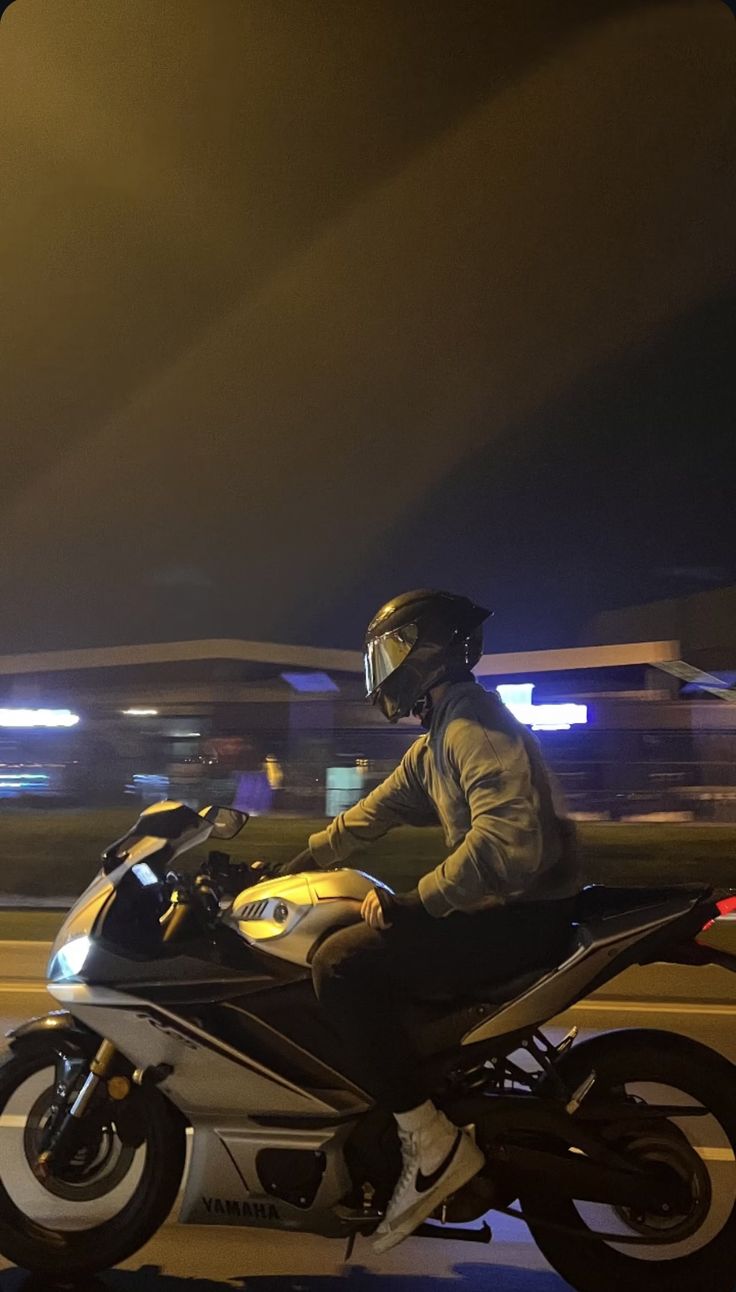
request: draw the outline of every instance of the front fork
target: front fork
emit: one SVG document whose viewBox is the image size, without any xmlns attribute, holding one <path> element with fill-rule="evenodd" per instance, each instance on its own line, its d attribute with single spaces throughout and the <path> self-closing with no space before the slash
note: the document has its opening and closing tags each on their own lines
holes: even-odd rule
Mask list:
<svg viewBox="0 0 736 1292">
<path fill-rule="evenodd" d="M 106 1077 L 117 1052 L 116 1048 L 109 1040 L 103 1040 L 90 1063 L 88 1074 L 72 1105 L 66 1111 L 59 1125 L 53 1133 L 47 1146 L 37 1157 L 34 1169 L 35 1173 L 41 1181 L 47 1180 L 52 1171 L 57 1158 L 63 1158 L 65 1149 L 74 1149 L 77 1129 L 80 1121 L 84 1116 L 99 1085 Z"/>
</svg>

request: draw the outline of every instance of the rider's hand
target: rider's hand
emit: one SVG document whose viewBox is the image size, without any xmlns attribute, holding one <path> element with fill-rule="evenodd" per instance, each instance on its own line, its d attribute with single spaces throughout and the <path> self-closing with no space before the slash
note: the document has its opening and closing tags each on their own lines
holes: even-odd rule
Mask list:
<svg viewBox="0 0 736 1292">
<path fill-rule="evenodd" d="M 294 875 L 309 871 L 315 871 L 320 869 L 308 848 L 303 850 L 281 868 L 280 875 Z"/>
<path fill-rule="evenodd" d="M 287 863 L 272 861 L 257 861 L 252 863 L 251 869 L 256 872 L 259 879 L 276 878 L 288 875 L 294 875 L 309 871 L 319 870 L 318 865 L 307 848 Z"/>
<path fill-rule="evenodd" d="M 385 930 L 398 922 L 409 912 L 425 911 L 417 889 L 401 894 L 395 894 L 386 889 L 381 888 L 372 890 L 366 895 L 361 908 L 361 917 L 372 928 Z"/>
<path fill-rule="evenodd" d="M 269 860 L 255 860 L 250 865 L 251 871 L 259 881 L 266 879 L 274 878 L 281 874 L 282 868 L 282 863 Z"/>
<path fill-rule="evenodd" d="M 375 929 L 385 929 L 390 926 L 386 921 L 384 914 L 382 905 L 376 890 L 372 889 L 368 893 L 364 899 L 361 908 L 361 917 L 368 926 Z"/>
</svg>

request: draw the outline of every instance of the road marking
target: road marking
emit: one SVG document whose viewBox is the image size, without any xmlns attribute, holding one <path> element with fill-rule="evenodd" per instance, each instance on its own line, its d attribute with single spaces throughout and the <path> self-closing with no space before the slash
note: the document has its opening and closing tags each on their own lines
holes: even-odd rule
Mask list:
<svg viewBox="0 0 736 1292">
<path fill-rule="evenodd" d="M 562 1013 L 582 1011 L 587 1012 L 612 1012 L 668 1014 L 680 1015 L 685 1014 L 708 1015 L 727 1017 L 736 1016 L 736 1005 L 723 1004 L 675 1003 L 645 1002 L 622 1000 L 591 1000 L 586 1002 L 575 1004 Z"/>
<path fill-rule="evenodd" d="M 33 994 L 46 994 L 46 984 L 43 982 L 30 980 L 18 979 L 16 980 L 6 980 L 0 983 L 0 994 L 22 995 Z"/>
<path fill-rule="evenodd" d="M 45 947 L 50 948 L 52 944 L 50 941 L 33 939 L 27 940 L 16 940 L 4 939 L 0 941 L 0 947 L 5 947 L 17 949 L 41 949 Z"/>
</svg>

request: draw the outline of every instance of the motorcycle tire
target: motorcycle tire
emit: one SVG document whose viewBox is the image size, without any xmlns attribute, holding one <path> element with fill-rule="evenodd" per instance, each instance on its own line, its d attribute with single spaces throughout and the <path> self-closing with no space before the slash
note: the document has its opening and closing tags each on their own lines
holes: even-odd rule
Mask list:
<svg viewBox="0 0 736 1292">
<path fill-rule="evenodd" d="M 666 1243 L 662 1248 L 662 1259 L 643 1258 L 603 1239 L 595 1239 L 573 1200 L 556 1195 L 551 1184 L 525 1192 L 519 1200 L 533 1238 L 547 1261 L 577 1292 L 692 1292 L 697 1288 L 713 1292 L 732 1292 L 736 1277 L 736 1199 L 719 1231 L 698 1250 L 666 1258 Z M 571 1090 L 595 1070 L 597 1093 L 619 1089 L 628 1084 L 648 1083 L 683 1092 L 714 1116 L 728 1140 L 731 1152 L 736 1154 L 736 1067 L 722 1056 L 694 1040 L 663 1031 L 640 1030 L 605 1034 L 576 1046 L 557 1068 Z"/>
<path fill-rule="evenodd" d="M 145 1159 L 135 1192 L 115 1216 L 88 1229 L 58 1230 L 38 1224 L 20 1209 L 7 1191 L 0 1166 L 0 1251 L 8 1260 L 33 1273 L 73 1278 L 109 1269 L 138 1251 L 156 1232 L 166 1220 L 175 1202 L 184 1169 L 186 1145 L 185 1127 L 181 1116 L 160 1093 L 153 1090 L 140 1107 L 145 1133 Z M 25 1081 L 55 1064 L 56 1054 L 50 1042 L 47 1049 L 10 1050 L 0 1060 L 0 1117 L 14 1093 Z"/>
</svg>

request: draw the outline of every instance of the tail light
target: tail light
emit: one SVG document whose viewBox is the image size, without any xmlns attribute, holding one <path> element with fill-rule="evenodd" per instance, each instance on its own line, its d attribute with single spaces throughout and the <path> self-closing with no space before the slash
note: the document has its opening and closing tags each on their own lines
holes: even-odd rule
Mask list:
<svg viewBox="0 0 736 1292">
<path fill-rule="evenodd" d="M 736 913 L 736 895 L 720 900 L 716 904 L 718 915 L 708 921 L 703 927 L 702 932 L 705 932 L 713 926 L 717 918 Z"/>
</svg>

